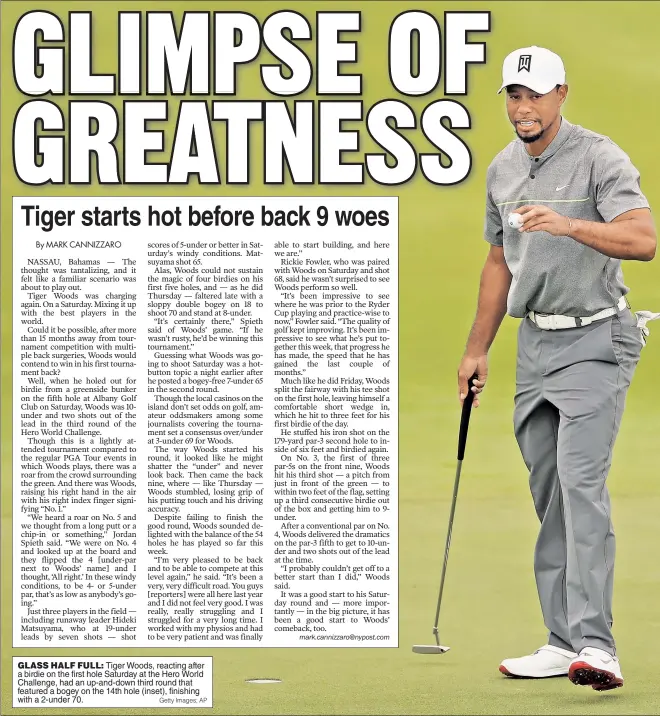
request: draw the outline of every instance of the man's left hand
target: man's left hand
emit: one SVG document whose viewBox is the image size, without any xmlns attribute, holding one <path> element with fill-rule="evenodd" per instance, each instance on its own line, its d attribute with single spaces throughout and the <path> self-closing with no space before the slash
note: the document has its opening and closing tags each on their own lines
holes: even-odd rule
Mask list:
<svg viewBox="0 0 660 716">
<path fill-rule="evenodd" d="M 554 236 L 568 236 L 569 232 L 569 222 L 568 218 L 543 205 L 526 205 L 516 209 L 516 213 L 520 214 L 523 219 L 523 226 L 518 230 L 521 232 L 544 231 Z"/>
</svg>

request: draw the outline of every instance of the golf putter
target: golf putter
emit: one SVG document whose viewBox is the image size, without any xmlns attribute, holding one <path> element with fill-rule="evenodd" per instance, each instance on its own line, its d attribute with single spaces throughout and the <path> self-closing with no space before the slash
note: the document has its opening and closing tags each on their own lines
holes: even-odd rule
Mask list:
<svg viewBox="0 0 660 716">
<path fill-rule="evenodd" d="M 433 632 L 436 641 L 436 645 L 413 645 L 413 653 L 424 654 L 442 654 L 448 651 L 451 647 L 440 645 L 438 626 L 450 546 L 454 518 L 459 484 L 462 465 L 465 452 L 471 409 L 475 394 L 472 390 L 473 384 L 477 375 L 475 374 L 468 380 L 468 392 L 463 401 L 459 433 L 457 460 L 457 466 L 446 542 L 441 580 Z"/>
</svg>

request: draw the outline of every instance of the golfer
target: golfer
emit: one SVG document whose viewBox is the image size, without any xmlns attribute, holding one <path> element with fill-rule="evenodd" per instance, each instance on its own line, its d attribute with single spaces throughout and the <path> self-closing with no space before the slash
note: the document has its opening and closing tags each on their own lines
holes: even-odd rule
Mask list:
<svg viewBox="0 0 660 716">
<path fill-rule="evenodd" d="M 541 677 L 567 675 L 572 682 L 603 691 L 624 685 L 612 631 L 612 594 L 615 545 L 606 480 L 627 392 L 648 331 L 645 324 L 660 314 L 630 312 L 621 267 L 622 259 L 650 261 L 656 253 L 656 234 L 647 200 L 641 191 L 639 174 L 627 155 L 611 139 L 570 123 L 560 115 L 568 91 L 562 59 L 551 51 L 535 46 L 516 50 L 504 59 L 502 91 L 506 90 L 506 108 L 517 137 L 497 155 L 487 171 L 485 238 L 491 244 L 481 277 L 477 312 L 458 373 L 460 401 L 468 393 L 468 379 L 476 373 L 474 407 L 488 375 L 487 354 L 505 314 L 519 318 L 514 430 L 526 466 L 535 508 L 541 524 L 535 551 L 535 576 L 549 642 L 531 655 L 503 660 L 499 670 L 508 676 Z"/>
</svg>

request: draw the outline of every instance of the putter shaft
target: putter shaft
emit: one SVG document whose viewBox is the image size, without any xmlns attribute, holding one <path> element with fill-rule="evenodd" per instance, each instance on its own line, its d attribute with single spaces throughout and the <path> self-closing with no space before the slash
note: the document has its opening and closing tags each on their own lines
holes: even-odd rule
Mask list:
<svg viewBox="0 0 660 716">
<path fill-rule="evenodd" d="M 440 645 L 438 631 L 439 616 L 444 588 L 450 546 L 459 485 L 463 459 L 458 459 L 453 494 L 448 527 L 441 580 L 433 632 L 438 646 Z"/>
</svg>

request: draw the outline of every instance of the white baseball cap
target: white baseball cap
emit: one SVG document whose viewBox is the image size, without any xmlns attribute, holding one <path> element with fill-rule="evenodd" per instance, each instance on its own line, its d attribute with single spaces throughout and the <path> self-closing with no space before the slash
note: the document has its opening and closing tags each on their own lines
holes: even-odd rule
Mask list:
<svg viewBox="0 0 660 716">
<path fill-rule="evenodd" d="M 565 69 L 561 58 L 553 52 L 542 47 L 532 46 L 515 50 L 504 59 L 502 74 L 503 81 L 498 94 L 506 87 L 510 85 L 521 85 L 541 94 L 545 94 L 551 91 L 555 86 L 565 84 Z"/>
</svg>

